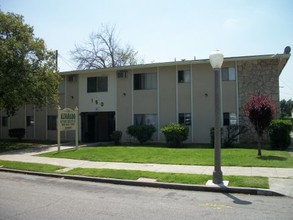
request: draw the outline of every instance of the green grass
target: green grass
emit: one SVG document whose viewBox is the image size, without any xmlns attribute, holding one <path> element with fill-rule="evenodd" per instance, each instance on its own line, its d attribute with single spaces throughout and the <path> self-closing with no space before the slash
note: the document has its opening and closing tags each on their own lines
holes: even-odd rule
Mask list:
<svg viewBox="0 0 293 220">
<path fill-rule="evenodd" d="M 103 169 L 83 168 L 77 168 L 64 173 L 70 175 L 78 175 L 96 177 L 112 178 L 121 179 L 136 180 L 140 178 L 140 177 L 157 179 L 157 182 L 177 183 L 188 184 L 205 185 L 208 180 L 213 178 L 211 175 L 195 174 L 183 174 L 173 173 L 151 172 L 146 171 L 126 170 Z M 65 167 L 45 164 L 31 163 L 7 161 L 0 160 L 0 166 L 7 168 L 21 170 L 25 170 L 38 172 L 51 173 L 57 173 L 61 173 L 56 171 Z M 224 179 L 229 181 L 229 186 L 240 187 L 269 188 L 268 178 L 264 177 L 258 177 L 236 176 L 225 176 Z"/>
<path fill-rule="evenodd" d="M 64 168 L 64 167 L 52 165 L 46 164 L 30 163 L 24 162 L 6 161 L 0 160 L 0 166 L 7 168 L 21 170 L 33 171 L 38 172 L 53 173 L 57 170 Z"/>
<path fill-rule="evenodd" d="M 205 185 L 208 180 L 212 179 L 212 175 L 194 174 L 184 174 L 172 173 L 150 172 L 146 171 L 126 170 L 101 169 L 77 168 L 70 171 L 66 172 L 66 174 L 73 175 L 78 175 L 96 177 L 114 178 L 119 179 L 123 179 L 136 180 L 141 177 L 155 179 L 159 182 L 177 183 L 188 184 Z M 229 181 L 229 186 L 240 187 L 266 188 L 269 188 L 268 179 L 267 177 L 262 177 L 232 176 L 225 176 L 224 179 Z"/>
<path fill-rule="evenodd" d="M 150 146 L 146 147 L 136 146 L 109 146 L 105 147 L 83 147 L 76 150 L 75 149 L 65 150 L 60 153 L 52 152 L 41 155 L 46 157 L 65 158 L 94 161 L 113 162 L 147 163 L 169 164 L 190 165 L 208 165 L 212 166 L 214 163 L 214 150 L 207 148 L 168 148 L 157 146 Z M 222 150 L 222 166 L 233 166 L 256 167 L 270 167 L 289 168 L 293 168 L 293 158 L 285 151 L 262 150 L 263 156 L 259 157 L 257 155 L 257 149 L 252 149 L 226 148 Z"/>
</svg>

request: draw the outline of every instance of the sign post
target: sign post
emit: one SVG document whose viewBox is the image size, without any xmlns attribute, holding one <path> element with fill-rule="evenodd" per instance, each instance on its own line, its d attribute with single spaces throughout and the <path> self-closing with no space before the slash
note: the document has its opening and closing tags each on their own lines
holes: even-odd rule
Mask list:
<svg viewBox="0 0 293 220">
<path fill-rule="evenodd" d="M 78 147 L 78 109 L 76 106 L 75 110 L 73 110 L 69 108 L 64 108 L 62 111 L 59 105 L 58 107 L 57 128 L 58 149 L 58 153 L 60 153 L 61 139 L 61 131 L 64 131 L 75 130 L 75 142 L 76 150 Z"/>
</svg>

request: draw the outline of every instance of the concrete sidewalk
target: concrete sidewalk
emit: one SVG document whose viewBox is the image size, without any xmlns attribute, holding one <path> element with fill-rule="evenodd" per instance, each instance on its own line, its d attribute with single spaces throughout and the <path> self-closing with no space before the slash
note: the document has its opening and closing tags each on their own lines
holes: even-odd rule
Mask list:
<svg viewBox="0 0 293 220">
<path fill-rule="evenodd" d="M 51 147 L 49 148 L 44 148 L 38 151 L 21 151 L 9 153 L 9 152 L 0 154 L 0 160 L 15 161 L 26 162 L 39 163 L 63 166 L 68 170 L 76 168 L 88 168 L 113 169 L 136 170 L 159 172 L 175 173 L 198 174 L 207 174 L 212 175 L 214 168 L 213 166 L 203 166 L 181 165 L 154 164 L 136 163 L 128 163 L 106 162 L 95 162 L 79 160 L 54 158 L 38 157 L 38 154 L 47 152 L 56 151 L 58 147 Z M 222 167 L 223 175 L 257 176 L 269 177 L 270 190 L 284 194 L 293 197 L 293 169 L 287 168 L 275 168 L 253 167 L 232 167 Z M 71 148 L 63 146 L 62 149 Z"/>
</svg>

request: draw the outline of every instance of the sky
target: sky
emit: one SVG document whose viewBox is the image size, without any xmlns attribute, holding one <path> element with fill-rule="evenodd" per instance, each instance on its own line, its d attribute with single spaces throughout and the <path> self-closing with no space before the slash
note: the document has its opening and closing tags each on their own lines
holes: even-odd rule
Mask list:
<svg viewBox="0 0 293 220">
<path fill-rule="evenodd" d="M 137 51 L 140 59 L 144 59 L 144 63 L 165 62 L 184 59 L 188 60 L 197 59 L 207 59 L 211 51 L 218 49 L 227 57 L 283 53 L 285 47 L 290 46 L 293 50 L 293 0 L 287 0 L 162 0 L 0 0 L 0 9 L 4 12 L 11 12 L 23 15 L 26 23 L 34 27 L 35 36 L 44 39 L 49 50 L 58 50 L 59 55 L 58 64 L 60 71 L 75 70 L 77 65 L 72 61 L 70 52 L 77 44 L 81 45 L 87 41 L 91 33 L 99 31 L 102 25 L 115 26 L 121 45 L 130 45 Z M 293 99 L 293 58 L 291 56 L 280 77 L 280 99 Z"/>
</svg>

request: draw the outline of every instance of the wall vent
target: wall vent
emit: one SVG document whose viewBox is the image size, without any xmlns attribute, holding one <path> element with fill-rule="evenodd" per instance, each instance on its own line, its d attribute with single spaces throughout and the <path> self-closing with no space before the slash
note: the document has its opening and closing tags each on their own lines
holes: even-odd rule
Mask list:
<svg viewBox="0 0 293 220">
<path fill-rule="evenodd" d="M 68 75 L 68 81 L 71 82 L 75 82 L 77 80 L 77 76 L 75 75 Z"/>
<path fill-rule="evenodd" d="M 117 78 L 127 78 L 127 70 L 121 70 L 123 71 L 118 71 L 117 74 Z"/>
</svg>

